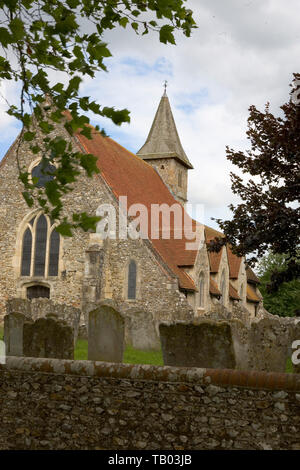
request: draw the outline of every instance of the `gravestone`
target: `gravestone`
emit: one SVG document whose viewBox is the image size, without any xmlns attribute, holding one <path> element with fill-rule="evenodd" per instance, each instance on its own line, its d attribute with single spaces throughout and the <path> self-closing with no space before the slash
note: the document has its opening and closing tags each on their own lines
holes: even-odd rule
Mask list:
<svg viewBox="0 0 300 470">
<path fill-rule="evenodd" d="M 35 298 L 29 301 L 28 299 L 12 298 L 6 302 L 6 310 L 7 314 L 16 313 L 21 313 L 35 322 L 39 318 L 43 318 L 50 314 L 55 315 L 61 320 L 67 323 L 71 327 L 73 328 L 74 334 L 74 343 L 76 343 L 80 322 L 81 311 L 77 308 L 64 304 L 58 304 L 47 298 Z"/>
<path fill-rule="evenodd" d="M 40 318 L 35 321 L 20 313 L 11 313 L 4 317 L 4 339 L 6 346 L 6 355 L 13 356 L 18 356 L 69 359 L 74 359 L 74 330 L 64 322 L 58 319 L 57 316 L 49 314 L 42 318 Z"/>
<path fill-rule="evenodd" d="M 0 340 L 0 364 L 5 364 L 6 362 L 6 350 L 4 341 Z"/>
<path fill-rule="evenodd" d="M 109 305 L 102 305 L 89 313 L 88 340 L 88 359 L 93 361 L 116 362 L 123 362 L 125 326 L 124 319 L 115 308 Z"/>
<path fill-rule="evenodd" d="M 160 342 L 156 331 L 152 314 L 148 312 L 136 309 L 132 309 L 127 312 L 128 316 L 127 324 L 128 336 L 128 341 L 135 349 L 150 350 L 160 350 Z"/>
<path fill-rule="evenodd" d="M 236 368 L 240 370 L 249 370 L 249 338 L 250 330 L 249 326 L 245 325 L 241 320 L 233 319 L 229 321 L 231 329 L 232 334 L 234 351 L 236 360 Z"/>
<path fill-rule="evenodd" d="M 194 324 L 177 323 L 168 325 L 161 323 L 159 328 L 163 355 L 164 365 L 184 367 L 215 368 L 224 368 L 235 369 L 236 363 L 234 352 L 233 341 L 230 325 L 226 322 L 215 322 L 207 320 Z"/>
<path fill-rule="evenodd" d="M 73 329 L 64 322 L 59 320 L 58 318 L 50 314 L 44 318 L 40 318 L 31 323 L 27 322 L 24 323 L 23 332 L 23 355 L 29 357 L 57 358 L 62 359 L 74 359 L 74 334 Z"/>
<path fill-rule="evenodd" d="M 275 318 L 264 318 L 257 321 L 252 321 L 249 336 L 249 369 L 268 372 L 285 372 L 289 349 L 290 347 L 290 337 L 287 326 Z"/>
<path fill-rule="evenodd" d="M 17 312 L 13 312 L 4 316 L 4 340 L 6 347 L 6 355 L 13 356 L 23 356 L 23 335 L 24 323 L 31 320 L 29 318 L 21 313 Z"/>
</svg>

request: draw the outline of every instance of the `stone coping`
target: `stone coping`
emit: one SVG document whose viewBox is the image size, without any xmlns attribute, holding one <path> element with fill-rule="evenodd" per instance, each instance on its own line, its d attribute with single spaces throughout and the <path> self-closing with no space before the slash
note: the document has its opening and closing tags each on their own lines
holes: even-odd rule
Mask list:
<svg viewBox="0 0 300 470">
<path fill-rule="evenodd" d="M 271 373 L 256 371 L 247 371 L 224 369 L 207 369 L 164 366 L 124 364 L 90 361 L 50 359 L 48 358 L 37 358 L 8 356 L 5 364 L 0 364 L 0 371 L 11 370 L 15 370 L 27 372 L 38 372 L 52 374 L 85 376 L 134 380 L 168 382 L 182 382 L 200 384 L 212 384 L 222 386 L 249 388 L 267 390 L 284 390 L 296 392 L 300 391 L 300 374 L 282 373 Z"/>
</svg>

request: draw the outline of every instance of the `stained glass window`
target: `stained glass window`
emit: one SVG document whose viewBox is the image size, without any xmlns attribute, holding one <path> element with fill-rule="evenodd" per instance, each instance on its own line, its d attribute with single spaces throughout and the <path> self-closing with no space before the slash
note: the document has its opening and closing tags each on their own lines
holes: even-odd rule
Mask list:
<svg viewBox="0 0 300 470">
<path fill-rule="evenodd" d="M 51 234 L 50 241 L 49 263 L 49 276 L 57 276 L 58 274 L 59 249 L 60 245 L 60 237 L 58 233 L 54 229 Z"/>
<path fill-rule="evenodd" d="M 21 276 L 57 276 L 58 274 L 59 259 L 60 239 L 60 235 L 53 229 L 49 228 L 46 216 L 42 214 L 31 219 L 26 228 L 23 237 L 21 263 Z M 34 247 L 34 253 L 33 250 L 33 239 L 35 242 Z M 47 257 L 47 250 L 49 250 L 49 256 Z M 48 259 L 48 264 L 46 267 L 46 259 Z"/>
<path fill-rule="evenodd" d="M 24 276 L 29 276 L 30 274 L 31 261 L 32 249 L 32 236 L 31 231 L 28 227 L 24 233 L 23 240 L 22 260 L 21 265 L 21 275 Z"/>
<path fill-rule="evenodd" d="M 47 241 L 47 221 L 45 216 L 41 215 L 37 222 L 36 228 L 35 247 L 34 273 L 35 276 L 44 276 L 45 268 L 46 247 Z"/>
<path fill-rule="evenodd" d="M 129 265 L 128 272 L 128 299 L 135 299 L 136 297 L 136 263 L 132 260 L 131 260 Z"/>
</svg>

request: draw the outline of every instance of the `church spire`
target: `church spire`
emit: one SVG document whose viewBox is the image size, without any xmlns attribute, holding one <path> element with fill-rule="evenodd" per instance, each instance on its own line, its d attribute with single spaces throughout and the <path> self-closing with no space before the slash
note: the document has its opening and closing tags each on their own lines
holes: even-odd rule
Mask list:
<svg viewBox="0 0 300 470">
<path fill-rule="evenodd" d="M 145 143 L 137 153 L 138 156 L 145 160 L 152 160 L 170 158 L 176 159 L 178 161 L 188 169 L 192 169 L 193 167 L 189 161 L 182 147 L 178 134 L 166 90 L 167 83 L 165 80 L 164 87 L 164 93 L 160 101 L 153 123 L 146 141 Z"/>
</svg>

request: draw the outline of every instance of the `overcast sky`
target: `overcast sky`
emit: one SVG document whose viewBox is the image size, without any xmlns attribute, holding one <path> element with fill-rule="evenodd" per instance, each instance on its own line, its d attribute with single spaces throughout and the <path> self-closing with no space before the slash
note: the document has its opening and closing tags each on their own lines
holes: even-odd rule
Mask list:
<svg viewBox="0 0 300 470">
<path fill-rule="evenodd" d="M 106 62 L 110 73 L 101 72 L 92 80 L 86 80 L 81 87 L 81 94 L 91 96 L 101 104 L 131 110 L 131 123 L 118 128 L 108 121 L 91 119 L 92 123 L 104 127 L 109 135 L 131 151 L 137 152 L 144 142 L 150 129 L 163 89 L 163 81 L 168 80 L 168 94 L 181 141 L 187 155 L 194 167 L 189 173 L 189 202 L 204 204 L 205 222 L 215 226 L 210 217 L 229 217 L 228 203 L 238 201 L 231 192 L 229 173 L 233 168 L 226 159 L 225 145 L 241 150 L 248 147 L 245 133 L 249 105 L 254 104 L 261 109 L 268 100 L 271 104 L 271 111 L 278 114 L 280 105 L 289 99 L 289 86 L 293 72 L 300 72 L 300 4 L 298 0 L 188 0 L 186 5 L 193 10 L 198 27 L 189 39 L 176 33 L 176 46 L 167 46 L 160 44 L 155 33 L 140 38 L 129 28 L 125 30 L 115 30 L 106 35 L 113 57 Z M 0 103 L 0 130 L 1 134 L 0 155 L 1 159 L 17 135 L 19 125 L 5 113 L 5 102 Z M 16 91 L 15 86 L 8 86 L 2 83 L 0 87 L 1 94 L 12 102 Z"/>
</svg>

